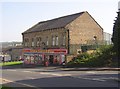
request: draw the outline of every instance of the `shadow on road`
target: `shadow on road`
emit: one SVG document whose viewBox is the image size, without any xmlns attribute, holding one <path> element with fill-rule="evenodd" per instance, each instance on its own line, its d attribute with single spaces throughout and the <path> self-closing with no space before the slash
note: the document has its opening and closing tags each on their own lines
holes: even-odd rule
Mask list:
<svg viewBox="0 0 120 89">
<path fill-rule="evenodd" d="M 92 89 L 90 88 L 94 89 L 98 88 L 103 89 L 119 89 L 119 86 L 118 86 L 120 82 L 108 80 L 104 81 L 97 81 L 89 80 L 81 78 L 76 78 L 69 76 L 62 76 L 60 77 L 51 77 L 39 78 L 33 79 L 21 80 L 17 81 L 4 84 L 5 85 L 15 87 L 12 89 L 20 89 L 18 88 L 22 89 L 20 88 L 25 89 L 23 88 L 28 89 L 68 89 L 66 88 L 73 89 L 83 89 L 81 88 L 85 89 L 87 88 L 88 89 Z M 112 74 L 102 74 L 104 75 L 99 75 L 102 76 L 110 78 L 108 77 L 112 76 L 114 75 Z M 117 74 L 113 76 L 119 76 Z"/>
</svg>

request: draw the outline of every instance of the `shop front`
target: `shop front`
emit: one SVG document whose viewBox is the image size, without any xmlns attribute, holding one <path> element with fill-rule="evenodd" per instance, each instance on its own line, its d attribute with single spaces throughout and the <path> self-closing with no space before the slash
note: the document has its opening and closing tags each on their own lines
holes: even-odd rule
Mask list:
<svg viewBox="0 0 120 89">
<path fill-rule="evenodd" d="M 23 49 L 23 54 L 24 64 L 28 64 L 29 66 L 29 64 L 38 65 L 43 65 L 47 66 L 52 65 L 62 65 L 63 62 L 65 62 L 65 58 L 67 53 L 67 49 L 50 49 L 46 50 L 36 49 Z"/>
</svg>

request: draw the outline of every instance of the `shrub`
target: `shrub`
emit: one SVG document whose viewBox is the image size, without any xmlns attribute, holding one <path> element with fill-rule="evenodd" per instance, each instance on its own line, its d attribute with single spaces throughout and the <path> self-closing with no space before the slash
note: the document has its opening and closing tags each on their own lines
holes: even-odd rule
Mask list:
<svg viewBox="0 0 120 89">
<path fill-rule="evenodd" d="M 109 45 L 106 45 L 102 46 L 100 48 L 96 49 L 96 51 L 95 52 L 91 54 L 85 53 L 82 54 L 77 56 L 76 59 L 73 60 L 68 63 L 68 66 L 72 66 L 87 67 L 99 67 L 108 66 L 115 65 L 113 63 L 113 59 L 112 59 L 115 54 L 113 50 L 113 46 Z"/>
</svg>

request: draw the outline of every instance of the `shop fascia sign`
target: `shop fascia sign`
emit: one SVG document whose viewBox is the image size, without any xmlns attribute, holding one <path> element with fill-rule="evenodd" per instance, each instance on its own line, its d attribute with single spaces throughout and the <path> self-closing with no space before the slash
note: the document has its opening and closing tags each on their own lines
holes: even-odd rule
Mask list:
<svg viewBox="0 0 120 89">
<path fill-rule="evenodd" d="M 67 50 L 65 49 L 50 49 L 46 50 L 36 49 L 24 49 L 23 52 L 26 53 L 26 52 L 29 53 L 27 52 L 32 53 L 66 53 L 67 55 Z"/>
</svg>

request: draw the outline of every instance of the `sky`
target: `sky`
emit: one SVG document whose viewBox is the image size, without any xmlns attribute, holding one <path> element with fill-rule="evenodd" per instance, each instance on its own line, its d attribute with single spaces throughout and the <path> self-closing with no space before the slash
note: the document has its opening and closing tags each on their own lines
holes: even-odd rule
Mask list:
<svg viewBox="0 0 120 89">
<path fill-rule="evenodd" d="M 22 33 L 34 25 L 41 21 L 49 20 L 52 19 L 63 16 L 81 12 L 84 11 L 88 11 L 88 12 L 99 24 L 104 30 L 104 32 L 106 32 L 112 34 L 113 29 L 113 25 L 115 18 L 117 15 L 118 7 L 118 3 L 120 0 L 1 0 L 0 3 L 0 42 L 5 42 L 18 41 L 22 41 Z"/>
</svg>

